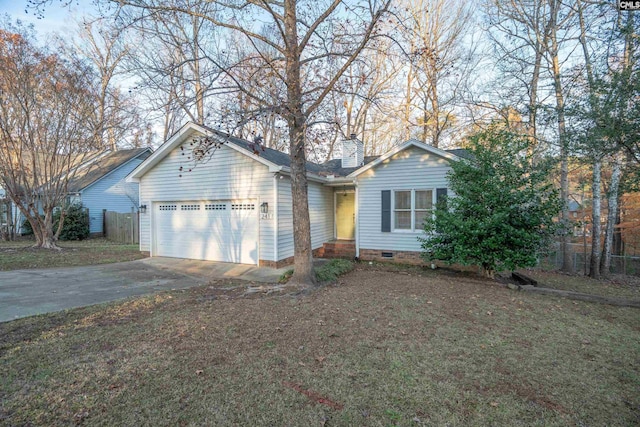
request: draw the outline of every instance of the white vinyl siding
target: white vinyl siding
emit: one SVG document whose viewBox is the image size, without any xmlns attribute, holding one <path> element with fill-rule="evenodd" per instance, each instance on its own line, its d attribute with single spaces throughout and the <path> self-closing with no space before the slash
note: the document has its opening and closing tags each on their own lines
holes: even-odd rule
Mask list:
<svg viewBox="0 0 640 427">
<path fill-rule="evenodd" d="M 278 221 L 278 260 L 284 259 L 293 256 L 294 250 L 293 227 L 292 199 L 291 190 L 291 183 L 289 177 L 282 177 L 278 182 L 278 211 L 277 215 Z"/>
<path fill-rule="evenodd" d="M 273 174 L 268 171 L 268 167 L 228 146 L 224 145 L 214 153 L 210 160 L 191 167 L 181 152 L 180 144 L 140 179 L 140 201 L 149 208 L 146 214 L 140 215 L 140 250 L 150 251 L 153 212 L 151 208 L 153 202 L 168 201 L 255 200 L 258 205 L 266 201 L 270 207 L 275 205 L 273 186 Z M 275 220 L 269 218 L 259 219 L 259 259 L 274 260 L 274 234 Z M 185 149 L 189 144 L 192 134 L 184 137 Z"/>
<path fill-rule="evenodd" d="M 326 242 L 333 239 L 334 228 L 333 219 L 334 215 L 333 210 L 333 189 L 322 185 L 318 183 L 309 181 L 308 186 L 309 211 L 311 226 L 311 236 L 312 250 L 320 247 Z M 289 177 L 285 177 L 278 182 L 278 260 L 285 259 L 294 255 L 293 221 L 292 208 L 291 185 Z"/>
<path fill-rule="evenodd" d="M 334 236 L 334 192 L 333 188 L 327 187 L 315 182 L 310 182 L 308 188 L 309 210 L 311 225 L 311 233 L 312 249 L 320 248 L 326 242 L 333 240 Z"/>
<path fill-rule="evenodd" d="M 427 190 L 432 189 L 435 195 L 435 189 L 449 187 L 446 175 L 450 170 L 449 160 L 443 158 L 416 147 L 410 147 L 393 156 L 375 167 L 358 176 L 358 233 L 359 237 L 358 246 L 363 249 L 377 249 L 393 251 L 420 251 L 420 246 L 417 237 L 423 234 L 421 226 L 415 227 L 416 217 L 421 213 L 420 209 L 412 209 L 411 221 L 415 226 L 410 230 L 395 233 L 393 224 L 395 213 L 392 205 L 392 232 L 381 232 L 381 192 L 388 189 L 393 192 L 397 190 Z M 392 204 L 395 197 L 392 193 Z M 420 204 L 421 208 L 428 205 Z"/>
</svg>

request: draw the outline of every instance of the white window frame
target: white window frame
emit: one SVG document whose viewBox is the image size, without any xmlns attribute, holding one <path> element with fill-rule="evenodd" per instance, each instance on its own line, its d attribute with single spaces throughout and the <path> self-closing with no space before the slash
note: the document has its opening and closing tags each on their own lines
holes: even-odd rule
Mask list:
<svg viewBox="0 0 640 427">
<path fill-rule="evenodd" d="M 431 210 L 432 214 L 435 209 L 436 203 L 436 189 L 432 188 L 414 188 L 412 189 L 400 189 L 392 190 L 391 204 L 392 226 L 392 231 L 399 233 L 418 233 L 423 231 L 421 225 L 416 229 L 415 219 L 416 217 L 416 201 L 415 197 L 416 191 L 431 191 L 432 195 L 432 208 Z M 404 211 L 409 211 L 411 214 L 411 229 L 403 229 L 397 228 L 396 219 L 396 209 L 395 205 L 396 197 L 396 192 L 410 192 L 410 196 L 411 202 L 409 210 L 401 210 Z M 418 211 L 425 211 L 423 208 Z"/>
</svg>

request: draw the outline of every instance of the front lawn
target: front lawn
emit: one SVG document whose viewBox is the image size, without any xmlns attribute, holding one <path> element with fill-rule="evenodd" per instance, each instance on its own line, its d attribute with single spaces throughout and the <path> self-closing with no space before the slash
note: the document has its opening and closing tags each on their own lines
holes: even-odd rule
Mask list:
<svg viewBox="0 0 640 427">
<path fill-rule="evenodd" d="M 292 426 L 365 425 L 369 426 L 416 425 L 482 426 L 489 425 L 556 425 L 623 426 L 640 424 L 640 310 L 616 307 L 512 291 L 472 276 L 440 271 L 394 270 L 361 265 L 331 286 L 297 296 L 274 293 L 244 295 L 245 284 L 225 281 L 204 287 L 0 324 L 0 425 L 288 425 Z"/>
<path fill-rule="evenodd" d="M 629 275 L 612 275 L 611 279 L 603 280 L 595 280 L 583 275 L 573 275 L 561 274 L 540 270 L 532 270 L 528 271 L 523 271 L 524 274 L 537 280 L 540 286 L 556 289 L 583 293 L 608 297 L 621 298 L 640 301 L 640 277 Z"/>
<path fill-rule="evenodd" d="M 80 241 L 69 241 L 57 242 L 62 251 L 32 248 L 34 241 L 25 240 L 10 242 L 0 241 L 0 271 L 23 269 L 30 269 L 79 266 L 110 263 L 129 261 L 144 258 L 137 245 L 124 245 L 99 238 Z"/>
</svg>

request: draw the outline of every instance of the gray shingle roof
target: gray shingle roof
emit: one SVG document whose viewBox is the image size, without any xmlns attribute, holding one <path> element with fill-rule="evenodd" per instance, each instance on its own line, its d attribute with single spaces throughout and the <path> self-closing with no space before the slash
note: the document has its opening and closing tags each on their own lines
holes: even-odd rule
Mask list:
<svg viewBox="0 0 640 427">
<path fill-rule="evenodd" d="M 342 167 L 342 159 L 333 159 L 326 162 L 320 165 L 323 171 L 323 175 L 330 175 L 332 174 L 339 177 L 343 177 L 347 176 L 358 169 L 367 164 L 379 158 L 381 156 L 365 156 L 362 165 L 357 167 L 345 168 Z"/>
<path fill-rule="evenodd" d="M 474 157 L 472 155 L 468 150 L 464 149 L 447 149 L 449 150 L 444 150 L 446 151 L 457 156 L 458 157 L 470 160 Z"/>
<path fill-rule="evenodd" d="M 135 149 L 119 150 L 110 153 L 94 161 L 88 166 L 79 170 L 72 179 L 68 182 L 68 192 L 79 192 L 129 161 L 139 156 L 143 161 L 151 154 L 149 148 L 137 148 Z"/>
<path fill-rule="evenodd" d="M 279 166 L 290 167 L 291 161 L 289 154 L 270 148 L 259 146 L 248 141 L 205 126 L 210 131 L 216 134 L 220 137 L 235 145 L 252 152 L 256 151 L 258 155 L 266 160 Z M 307 171 L 317 175 L 327 176 L 328 175 L 334 175 L 337 177 L 345 177 L 361 167 L 379 158 L 381 156 L 365 156 L 363 164 L 361 166 L 349 168 L 342 168 L 341 159 L 333 159 L 321 164 L 308 161 L 306 163 Z M 451 150 L 444 150 L 462 158 L 469 158 L 470 154 L 466 149 L 453 149 Z"/>
<path fill-rule="evenodd" d="M 254 144 L 244 139 L 232 136 L 224 132 L 204 126 L 210 131 L 227 141 L 250 152 L 257 152 L 258 155 L 266 160 L 279 166 L 290 167 L 291 161 L 289 154 L 270 148 Z M 308 172 L 319 174 L 322 172 L 322 166 L 315 163 L 307 161 L 306 164 Z"/>
</svg>

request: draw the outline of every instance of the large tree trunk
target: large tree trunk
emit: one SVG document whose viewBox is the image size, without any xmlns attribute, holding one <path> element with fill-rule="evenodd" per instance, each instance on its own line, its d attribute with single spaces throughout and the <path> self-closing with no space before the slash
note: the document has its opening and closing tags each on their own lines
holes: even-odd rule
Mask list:
<svg viewBox="0 0 640 427">
<path fill-rule="evenodd" d="M 199 29 L 199 18 L 191 16 L 192 23 L 193 39 L 193 66 L 195 93 L 196 116 L 198 124 L 204 124 L 204 90 L 201 79 L 200 66 L 200 51 L 199 38 L 200 34 Z"/>
<path fill-rule="evenodd" d="M 623 255 L 623 244 L 621 231 L 620 226 L 621 221 L 621 217 L 620 194 L 618 196 L 618 201 L 617 205 L 616 214 L 615 224 L 613 236 L 612 255 Z"/>
<path fill-rule="evenodd" d="M 291 279 L 293 283 L 309 285 L 316 285 L 312 254 L 309 211 L 308 206 L 308 186 L 306 173 L 305 130 L 306 121 L 303 113 L 300 60 L 298 48 L 296 2 L 292 0 L 286 0 L 285 5 L 285 31 L 287 48 L 286 67 L 286 78 L 288 97 L 288 124 L 290 143 L 291 169 L 291 182 L 293 210 L 294 244 L 294 273 Z"/>
<path fill-rule="evenodd" d="M 438 97 L 437 86 L 437 82 L 436 78 L 435 73 L 431 80 L 431 88 L 430 93 L 433 124 L 434 129 L 432 133 L 431 145 L 437 148 L 439 148 L 440 135 L 442 130 L 440 120 L 440 107 Z M 426 144 L 428 142 L 425 140 Z"/>
<path fill-rule="evenodd" d="M 595 158 L 593 166 L 592 199 L 592 241 L 590 267 L 589 276 L 596 279 L 600 279 L 601 229 L 601 166 L 602 160 L 599 158 Z"/>
<path fill-rule="evenodd" d="M 538 143 L 537 136 L 537 96 L 538 84 L 543 54 L 542 49 L 539 42 L 536 42 L 535 47 L 536 52 L 535 55 L 534 67 L 531 79 L 529 95 L 528 116 L 528 132 L 530 139 L 528 150 L 531 155 L 532 162 L 535 161 L 532 154 L 534 153 Z M 546 46 L 546 32 L 543 42 Z"/>
<path fill-rule="evenodd" d="M 291 174 L 291 183 L 293 210 L 294 244 L 294 273 L 291 279 L 292 283 L 311 285 L 316 283 L 313 267 L 310 226 L 310 219 L 308 205 L 308 185 L 306 173 L 304 141 L 304 129 L 300 126 L 290 126 Z"/>
<path fill-rule="evenodd" d="M 561 270 L 567 272 L 572 273 L 574 269 L 572 259 L 572 253 L 570 245 L 570 231 L 572 228 L 570 224 L 571 220 L 569 214 L 569 210 L 568 206 L 569 200 L 568 158 L 568 155 L 566 147 L 561 148 L 561 170 L 560 183 L 561 185 L 560 192 L 562 203 L 561 218 L 563 226 L 563 232 L 561 238 L 561 249 L 563 260 Z M 563 146 L 566 144 L 562 141 Z"/>
<path fill-rule="evenodd" d="M 46 211 L 43 218 L 36 215 L 28 215 L 27 218 L 32 228 L 36 242 L 34 247 L 46 249 L 60 249 L 56 244 L 55 234 L 53 224 L 53 215 L 52 211 Z"/>
<path fill-rule="evenodd" d="M 404 139 L 407 140 L 411 138 L 411 117 L 412 94 L 412 90 L 411 90 L 413 78 L 413 67 L 411 63 L 409 63 L 409 68 L 407 74 L 407 78 L 403 113 L 404 117 Z M 412 43 L 411 50 L 414 48 Z"/>
<path fill-rule="evenodd" d="M 608 206 L 607 221 L 604 238 L 604 242 L 600 267 L 600 274 L 605 277 L 609 276 L 610 272 L 612 250 L 613 244 L 614 228 L 616 224 L 616 220 L 618 211 L 618 203 L 619 195 L 618 193 L 622 168 L 622 154 L 618 154 L 614 156 L 614 161 L 613 168 L 609 190 L 607 195 L 608 199 Z"/>
<path fill-rule="evenodd" d="M 560 149 L 560 159 L 561 163 L 560 176 L 560 194 L 562 201 L 561 221 L 562 221 L 563 232 L 561 238 L 561 250 L 563 257 L 562 266 L 562 270 L 566 272 L 573 272 L 573 266 L 570 245 L 570 238 L 569 231 L 571 230 L 568 205 L 569 201 L 568 153 L 565 119 L 564 102 L 560 68 L 558 54 L 559 49 L 557 39 L 557 20 L 560 4 L 559 2 L 554 2 L 551 13 L 550 34 L 551 48 L 549 52 L 551 57 L 551 64 L 553 76 L 555 93 L 558 130 Z"/>
</svg>

